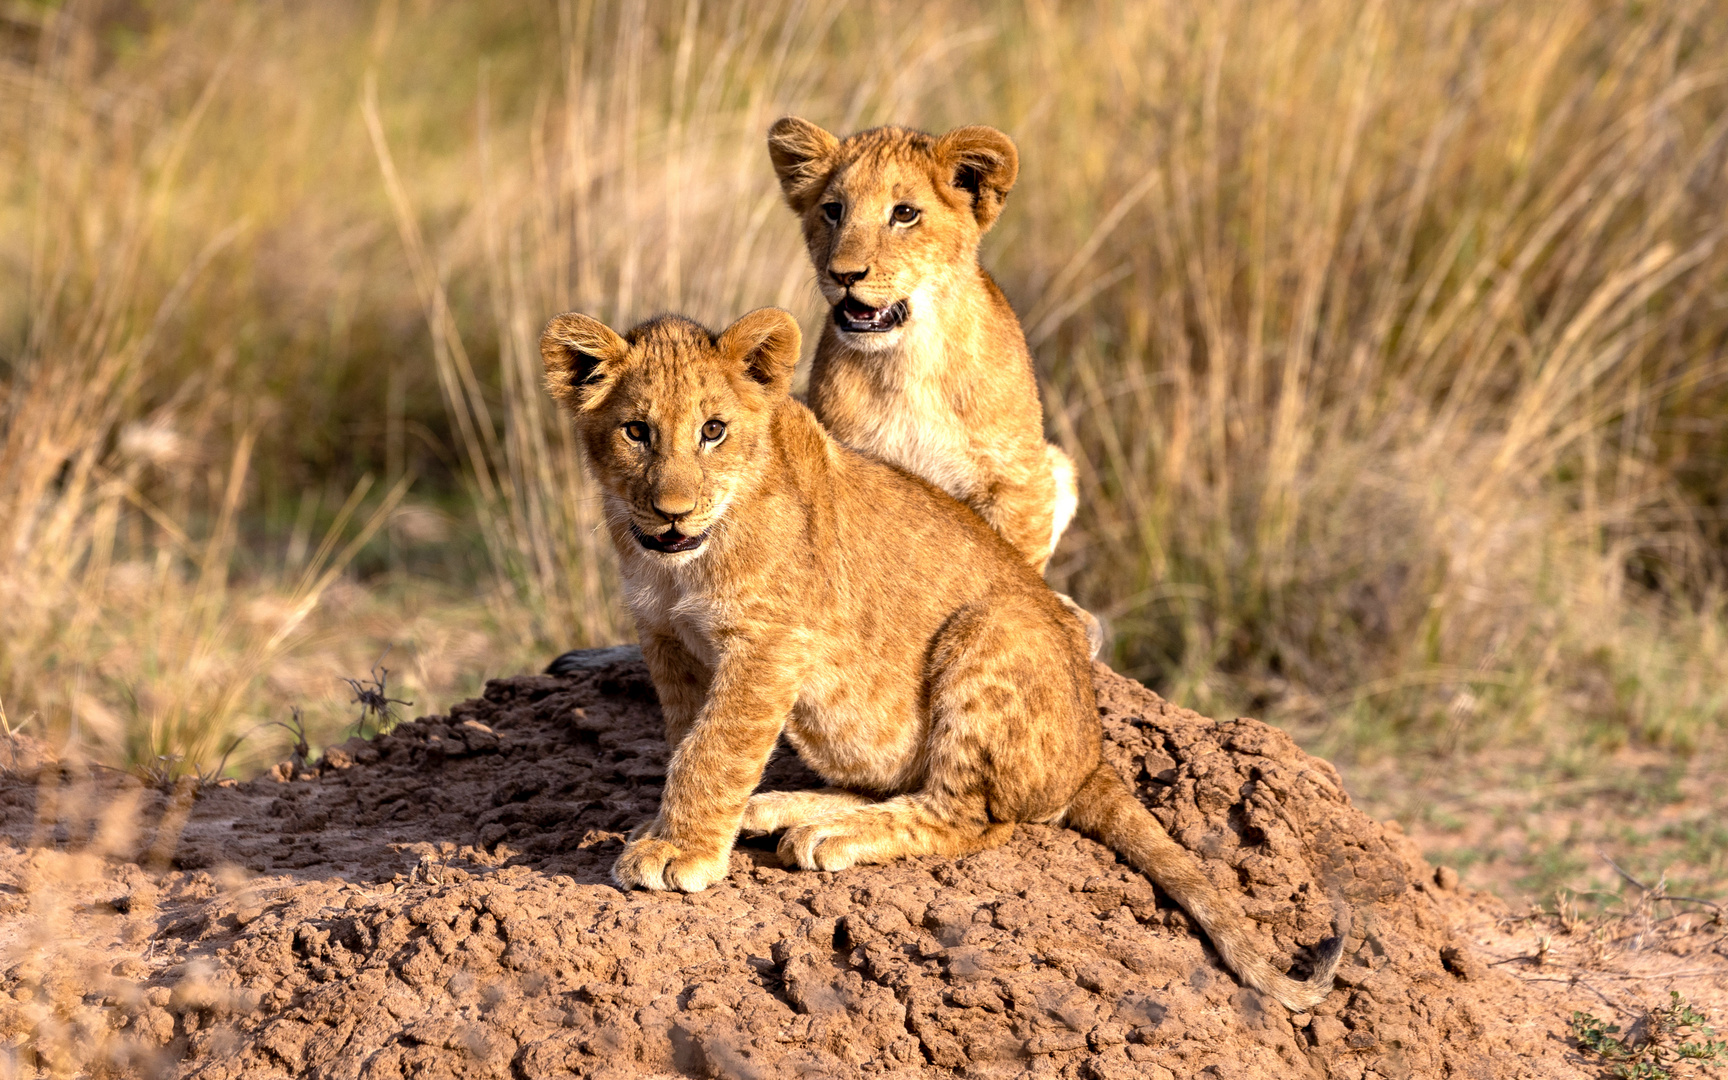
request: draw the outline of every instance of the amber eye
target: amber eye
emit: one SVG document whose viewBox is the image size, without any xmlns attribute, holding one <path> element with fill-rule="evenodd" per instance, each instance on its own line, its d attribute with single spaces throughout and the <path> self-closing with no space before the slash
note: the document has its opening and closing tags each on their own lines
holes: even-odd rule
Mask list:
<svg viewBox="0 0 1728 1080">
<path fill-rule="evenodd" d="M 920 218 L 920 210 L 908 204 L 897 204 L 892 210 L 892 221 L 898 225 L 908 225 L 915 224 Z"/>
<path fill-rule="evenodd" d="M 717 419 L 711 419 L 704 424 L 701 430 L 704 440 L 710 443 L 717 443 L 726 434 L 726 423 Z"/>
<path fill-rule="evenodd" d="M 843 211 L 843 205 L 839 202 L 829 202 L 821 205 L 822 214 L 829 224 L 838 224 L 841 219 Z"/>
<path fill-rule="evenodd" d="M 634 442 L 645 443 L 649 441 L 650 433 L 648 425 L 640 421 L 633 421 L 625 424 L 623 429 L 627 438 Z"/>
</svg>

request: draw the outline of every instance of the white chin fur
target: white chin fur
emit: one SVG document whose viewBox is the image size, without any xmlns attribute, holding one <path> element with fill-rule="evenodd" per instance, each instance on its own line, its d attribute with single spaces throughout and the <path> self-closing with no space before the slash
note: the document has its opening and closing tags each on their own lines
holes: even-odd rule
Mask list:
<svg viewBox="0 0 1728 1080">
<path fill-rule="evenodd" d="M 711 541 L 705 541 L 702 545 L 693 550 L 681 552 L 659 552 L 643 549 L 644 554 L 648 555 L 655 559 L 660 565 L 672 567 L 680 567 L 695 561 L 707 551 Z"/>
<path fill-rule="evenodd" d="M 853 332 L 837 327 L 839 340 L 855 351 L 863 353 L 871 353 L 887 351 L 896 347 L 901 341 L 906 329 L 906 323 L 889 330 L 874 332 Z"/>
</svg>

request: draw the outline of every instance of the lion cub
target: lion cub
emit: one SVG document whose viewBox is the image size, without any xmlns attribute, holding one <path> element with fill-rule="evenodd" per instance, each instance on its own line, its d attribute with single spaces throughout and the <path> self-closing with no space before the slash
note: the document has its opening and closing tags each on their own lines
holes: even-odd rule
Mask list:
<svg viewBox="0 0 1728 1080">
<path fill-rule="evenodd" d="M 746 315 L 718 336 L 685 319 L 663 316 L 620 336 L 594 319 L 571 313 L 553 319 L 540 340 L 551 392 L 572 414 L 587 463 L 604 492 L 606 517 L 673 751 L 659 814 L 637 830 L 613 868 L 623 885 L 697 892 L 725 876 L 739 830 L 784 833 L 780 856 L 804 868 L 832 870 L 919 853 L 958 855 L 1004 843 L 1017 822 L 1065 823 L 1104 841 L 1159 884 L 1191 913 L 1238 976 L 1297 1010 L 1319 1002 L 1330 986 L 1342 943 L 1327 941 L 1317 976 L 1303 983 L 1279 973 L 1254 949 L 1245 919 L 1100 758 L 1101 735 L 1082 627 L 1021 556 L 966 508 L 920 479 L 843 447 L 788 393 L 801 335 L 790 313 L 767 308 Z M 832 788 L 751 795 L 781 732 Z"/>
<path fill-rule="evenodd" d="M 820 290 L 833 310 L 817 347 L 808 391 L 814 415 L 843 443 L 910 470 L 968 504 L 1042 572 L 1077 506 L 1074 463 L 1065 452 L 1047 442 L 1032 361 L 1019 321 L 1002 292 L 977 260 L 978 243 L 995 221 L 1018 174 L 1018 152 L 1007 135 L 986 126 L 963 127 L 936 137 L 893 125 L 860 132 L 842 140 L 808 121 L 789 116 L 772 125 L 767 144 L 786 199 L 799 217 Z"/>
</svg>

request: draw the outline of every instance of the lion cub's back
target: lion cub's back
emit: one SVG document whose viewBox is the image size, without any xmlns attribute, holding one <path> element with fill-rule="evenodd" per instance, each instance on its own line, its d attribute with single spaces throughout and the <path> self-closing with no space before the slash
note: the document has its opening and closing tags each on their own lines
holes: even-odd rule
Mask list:
<svg viewBox="0 0 1728 1080">
<path fill-rule="evenodd" d="M 946 613 L 993 593 L 1007 591 L 1033 596 L 1035 604 L 1046 597 L 1056 612 L 1064 612 L 1060 603 L 1010 543 L 992 529 L 968 507 L 918 475 L 855 450 L 837 446 L 845 461 L 845 478 L 837 487 L 841 526 L 858 544 L 847 543 L 853 580 L 869 580 L 879 592 L 881 601 L 897 606 L 928 604 Z"/>
</svg>

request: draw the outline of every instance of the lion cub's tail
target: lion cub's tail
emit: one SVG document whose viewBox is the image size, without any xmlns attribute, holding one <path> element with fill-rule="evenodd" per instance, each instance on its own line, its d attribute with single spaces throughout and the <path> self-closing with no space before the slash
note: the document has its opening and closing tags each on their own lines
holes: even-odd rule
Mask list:
<svg viewBox="0 0 1728 1080">
<path fill-rule="evenodd" d="M 1151 815 L 1108 764 L 1100 763 L 1070 804 L 1065 817 L 1066 824 L 1112 848 L 1176 900 L 1200 924 L 1223 959 L 1242 982 L 1272 996 L 1294 1012 L 1301 1012 L 1321 1002 L 1330 991 L 1348 927 L 1334 927 L 1337 934 L 1317 946 L 1316 970 L 1306 982 L 1293 979 L 1275 969 L 1266 958 L 1256 954 L 1241 915 L 1236 913 L 1202 872 L 1194 857 L 1170 838 L 1156 818 Z"/>
</svg>

